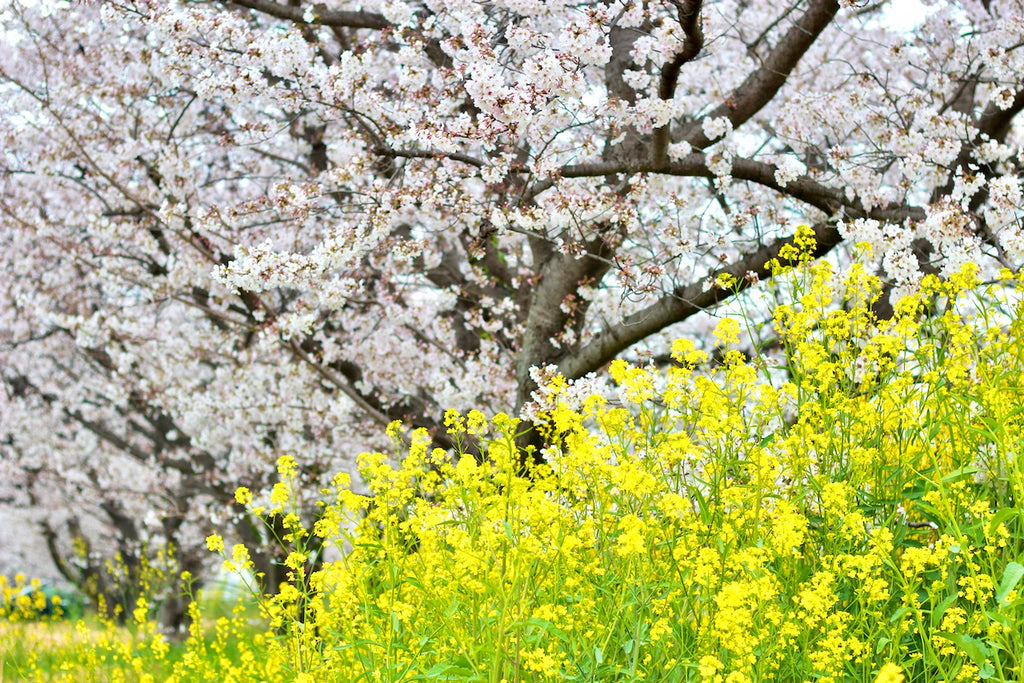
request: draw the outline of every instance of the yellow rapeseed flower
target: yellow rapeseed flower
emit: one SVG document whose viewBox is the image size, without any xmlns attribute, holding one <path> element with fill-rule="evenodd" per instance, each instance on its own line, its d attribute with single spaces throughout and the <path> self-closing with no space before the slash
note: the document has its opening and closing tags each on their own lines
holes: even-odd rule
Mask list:
<svg viewBox="0 0 1024 683">
<path fill-rule="evenodd" d="M 211 551 L 217 553 L 223 553 L 225 548 L 223 538 L 217 534 L 211 534 L 206 539 L 207 548 Z"/>
<path fill-rule="evenodd" d="M 886 663 L 881 669 L 875 679 L 874 683 L 902 683 L 905 679 L 902 668 L 898 665 L 893 663 Z"/>
</svg>

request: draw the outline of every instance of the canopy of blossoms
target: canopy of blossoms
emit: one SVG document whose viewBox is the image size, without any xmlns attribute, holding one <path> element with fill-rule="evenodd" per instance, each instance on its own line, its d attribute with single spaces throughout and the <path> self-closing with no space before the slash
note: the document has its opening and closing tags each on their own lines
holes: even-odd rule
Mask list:
<svg viewBox="0 0 1024 683">
<path fill-rule="evenodd" d="M 327 0 L 155 0 L 8 2 L 0 8 L 0 503 L 26 510 L 64 574 L 78 581 L 116 551 L 129 559 L 169 540 L 194 559 L 211 527 L 253 542 L 257 531 L 230 511 L 234 488 L 267 489 L 279 454 L 292 454 L 311 486 L 348 465 L 394 419 L 425 427 L 445 446 L 444 409 L 526 412 L 547 373 L 587 383 L 622 354 L 665 360 L 672 337 L 708 335 L 707 311 L 759 281 L 802 222 L 812 225 L 818 255 L 844 259 L 857 244 L 895 296 L 913 289 L 926 272 L 954 273 L 966 262 L 1017 269 L 1024 251 L 1019 209 L 1024 16 L 1017 2 L 929 2 L 915 28 L 889 29 L 885 2 L 702 0 L 563 2 L 559 0 Z"/>
</svg>

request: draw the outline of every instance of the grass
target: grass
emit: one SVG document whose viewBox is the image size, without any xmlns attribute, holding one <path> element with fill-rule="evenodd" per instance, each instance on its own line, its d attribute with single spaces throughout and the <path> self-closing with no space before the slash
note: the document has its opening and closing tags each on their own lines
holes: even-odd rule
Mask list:
<svg viewBox="0 0 1024 683">
<path fill-rule="evenodd" d="M 70 682 L 145 681 L 163 681 L 174 678 L 176 669 L 196 656 L 197 648 L 185 639 L 166 639 L 160 633 L 156 623 L 148 619 L 141 624 L 136 621 L 121 625 L 90 612 L 78 618 L 68 619 L 47 617 L 33 620 L 20 619 L 0 621 L 0 683 L 8 681 L 66 681 Z M 203 616 L 201 628 L 193 628 L 191 637 L 218 644 L 206 650 L 211 659 L 204 667 L 228 670 L 244 663 L 239 643 L 262 632 L 258 609 L 251 600 L 230 601 L 212 591 L 210 595 L 201 597 L 196 606 Z M 229 620 L 232 625 L 232 639 L 218 638 L 218 633 Z"/>
</svg>

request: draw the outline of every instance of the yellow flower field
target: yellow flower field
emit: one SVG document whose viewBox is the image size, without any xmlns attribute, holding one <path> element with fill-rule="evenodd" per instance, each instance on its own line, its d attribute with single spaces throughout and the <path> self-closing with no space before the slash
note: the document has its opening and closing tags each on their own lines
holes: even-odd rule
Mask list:
<svg viewBox="0 0 1024 683">
<path fill-rule="evenodd" d="M 870 311 L 881 285 L 856 266 L 840 281 L 823 262 L 778 273 L 775 327 L 784 351 L 776 363 L 740 352 L 744 320 L 725 317 L 717 329 L 717 363 L 685 339 L 675 343 L 668 368 L 612 363 L 615 394 L 576 396 L 570 383 L 556 377 L 539 415 L 548 447 L 539 466 L 517 446 L 521 422 L 507 415 L 449 414 L 445 422 L 464 455 L 431 449 L 427 433 L 390 427 L 399 457 L 369 453 L 360 459 L 368 495 L 356 495 L 342 475 L 323 494 L 314 518 L 296 503 L 294 460 L 282 457 L 270 509 L 253 508 L 253 494 L 241 488 L 237 501 L 261 518 L 280 521 L 290 582 L 257 590 L 263 625 L 256 629 L 239 614 L 199 627 L 172 656 L 140 616 L 133 639 L 94 638 L 76 646 L 102 668 L 116 660 L 124 669 L 123 680 L 143 680 L 160 662 L 165 680 L 520 681 L 962 681 L 1024 679 L 1024 529 L 1021 516 L 1024 331 L 1016 280 L 979 284 L 969 268 L 947 282 L 927 278 L 919 295 L 901 302 L 893 319 L 879 322 Z M 249 552 L 214 535 L 208 542 L 230 568 L 245 572 Z M 337 560 L 313 563 L 314 536 L 337 548 Z M 41 676 L 61 679 L 56 666 Z"/>
</svg>

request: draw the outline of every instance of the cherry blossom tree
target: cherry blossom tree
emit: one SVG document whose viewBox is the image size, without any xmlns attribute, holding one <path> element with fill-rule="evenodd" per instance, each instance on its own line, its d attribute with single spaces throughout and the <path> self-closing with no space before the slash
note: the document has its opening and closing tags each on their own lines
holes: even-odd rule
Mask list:
<svg viewBox="0 0 1024 683">
<path fill-rule="evenodd" d="M 706 335 L 708 311 L 759 282 L 802 222 L 813 225 L 816 255 L 843 257 L 856 243 L 896 295 L 912 290 L 925 272 L 953 272 L 966 262 L 1016 269 L 1024 252 L 1019 210 L 1024 8 L 1009 0 L 931 2 L 914 30 L 886 26 L 893 1 L 612 0 L 592 3 L 445 0 L 328 0 L 105 0 L 35 3 L 10 0 L 0 14 L 0 273 L 5 281 L 0 306 L 0 440 L 6 500 L 31 509 L 57 567 L 76 583 L 114 553 L 137 558 L 147 544 L 174 543 L 196 573 L 202 568 L 202 536 L 214 527 L 252 542 L 261 533 L 231 511 L 235 486 L 266 490 L 278 454 L 294 454 L 312 488 L 354 459 L 392 419 L 429 429 L 439 447 L 449 446 L 442 418 L 446 408 L 532 413 L 540 380 L 555 372 L 586 385 L 620 354 L 663 356 L 671 337 Z M 271 551 L 260 566 L 273 572 Z"/>
</svg>

